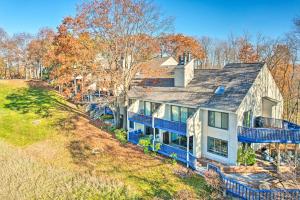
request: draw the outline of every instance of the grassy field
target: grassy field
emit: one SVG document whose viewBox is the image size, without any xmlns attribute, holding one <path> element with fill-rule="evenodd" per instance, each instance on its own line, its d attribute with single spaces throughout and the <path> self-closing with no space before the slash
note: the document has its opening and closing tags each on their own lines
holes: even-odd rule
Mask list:
<svg viewBox="0 0 300 200">
<path fill-rule="evenodd" d="M 83 117 L 81 113 L 75 109 L 75 106 L 67 102 L 57 94 L 34 82 L 26 83 L 22 81 L 0 81 L 0 149 L 7 154 L 0 154 L 0 168 L 5 169 L 1 171 L 0 176 L 1 199 L 15 199 L 16 195 L 23 197 L 18 199 L 33 199 L 40 198 L 47 199 L 77 199 L 81 196 L 87 199 L 180 199 L 188 196 L 188 199 L 210 199 L 210 189 L 206 185 L 204 179 L 178 164 L 172 165 L 168 159 L 158 156 L 145 155 L 140 149 L 133 145 L 129 144 L 122 145 L 108 133 L 90 124 L 89 120 Z M 56 197 L 58 189 L 62 195 L 61 198 Z M 34 190 L 29 186 L 35 185 Z M 26 188 L 21 190 L 15 188 Z M 8 170 L 13 166 L 13 170 Z M 16 193 L 12 192 L 17 189 Z"/>
</svg>

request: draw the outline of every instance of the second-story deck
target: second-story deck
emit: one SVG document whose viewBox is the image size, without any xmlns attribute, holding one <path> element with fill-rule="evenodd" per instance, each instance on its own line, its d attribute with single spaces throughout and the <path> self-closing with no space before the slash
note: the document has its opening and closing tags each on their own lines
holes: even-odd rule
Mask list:
<svg viewBox="0 0 300 200">
<path fill-rule="evenodd" d="M 253 143 L 285 143 L 300 144 L 300 128 L 299 130 L 293 129 L 286 129 L 266 128 L 254 128 L 238 127 L 238 141 L 240 142 Z"/>
<path fill-rule="evenodd" d="M 128 120 L 138 123 L 143 124 L 147 126 L 152 127 L 152 116 L 149 116 L 145 115 L 132 112 L 128 112 Z"/>
<path fill-rule="evenodd" d="M 179 134 L 180 135 L 186 135 L 187 129 L 187 124 L 182 122 L 175 121 L 171 121 L 163 119 L 158 118 L 154 118 L 154 127 L 157 128 L 161 129 L 175 133 Z"/>
</svg>

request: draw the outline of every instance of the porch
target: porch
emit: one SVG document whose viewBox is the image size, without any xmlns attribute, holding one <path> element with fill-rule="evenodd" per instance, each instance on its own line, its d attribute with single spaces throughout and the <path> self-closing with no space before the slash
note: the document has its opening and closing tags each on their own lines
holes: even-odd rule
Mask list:
<svg viewBox="0 0 300 200">
<path fill-rule="evenodd" d="M 187 164 L 187 166 L 193 168 L 191 169 L 196 169 L 197 163 L 197 159 L 193 154 L 182 147 L 178 145 L 170 144 L 166 144 L 162 142 L 158 141 L 157 137 L 154 141 L 153 136 L 154 135 L 150 135 L 152 147 L 151 145 L 150 150 L 153 150 L 155 145 L 158 143 L 160 144 L 160 148 L 157 152 L 162 155 L 172 158 L 176 159 L 176 160 L 181 162 Z M 141 130 L 134 130 L 136 131 L 132 131 L 128 132 L 128 141 L 134 144 L 138 145 L 140 139 L 146 136 Z"/>
</svg>

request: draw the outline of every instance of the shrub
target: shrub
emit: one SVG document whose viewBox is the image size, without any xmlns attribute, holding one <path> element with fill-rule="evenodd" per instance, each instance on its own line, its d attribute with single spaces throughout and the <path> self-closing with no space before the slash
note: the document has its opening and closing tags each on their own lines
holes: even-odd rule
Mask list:
<svg viewBox="0 0 300 200">
<path fill-rule="evenodd" d="M 114 133 L 114 132 L 117 128 L 114 126 L 108 126 L 107 129 L 110 133 Z"/>
<path fill-rule="evenodd" d="M 172 164 L 176 164 L 177 162 L 177 154 L 175 153 L 171 153 L 170 157 L 172 158 Z"/>
<path fill-rule="evenodd" d="M 243 164 L 246 166 L 253 165 L 256 163 L 256 155 L 254 150 L 250 147 L 245 148 L 241 147 L 238 150 L 237 161 L 238 163 Z"/>
<path fill-rule="evenodd" d="M 126 144 L 127 142 L 127 132 L 123 129 L 115 129 L 114 132 L 116 139 L 120 141 L 122 144 Z"/>
<path fill-rule="evenodd" d="M 139 146 L 140 144 L 143 148 L 145 154 L 148 154 L 150 150 L 149 149 L 151 146 L 151 139 L 148 137 L 143 137 L 145 138 L 141 138 L 139 141 Z"/>
<path fill-rule="evenodd" d="M 102 115 L 100 118 L 103 120 L 108 120 L 113 119 L 113 116 L 111 115 Z"/>
</svg>

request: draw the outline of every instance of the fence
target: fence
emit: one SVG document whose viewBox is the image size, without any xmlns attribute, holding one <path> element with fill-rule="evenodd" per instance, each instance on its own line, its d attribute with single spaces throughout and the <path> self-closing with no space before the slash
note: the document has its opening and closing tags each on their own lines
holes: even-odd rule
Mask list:
<svg viewBox="0 0 300 200">
<path fill-rule="evenodd" d="M 227 177 L 222 173 L 218 167 L 210 163 L 208 165 L 208 170 L 212 170 L 216 172 L 220 175 L 221 180 L 226 191 L 226 194 L 245 200 L 295 200 L 299 200 L 300 198 L 300 190 L 296 189 L 283 189 L 265 190 L 261 190 L 252 188 L 249 186 L 241 183 L 236 180 Z"/>
</svg>

